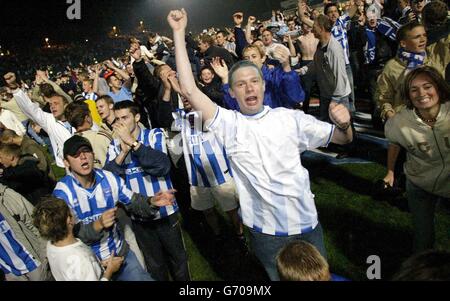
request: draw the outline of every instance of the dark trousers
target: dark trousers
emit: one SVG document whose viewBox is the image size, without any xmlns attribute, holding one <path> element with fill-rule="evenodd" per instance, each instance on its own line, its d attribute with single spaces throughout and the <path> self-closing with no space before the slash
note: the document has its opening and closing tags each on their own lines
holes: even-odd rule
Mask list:
<svg viewBox="0 0 450 301">
<path fill-rule="evenodd" d="M 169 271 L 174 281 L 189 281 L 190 279 L 187 256 L 182 236 L 178 213 L 173 214 L 160 220 L 144 222 L 138 221 L 133 221 L 133 226 L 138 244 L 142 252 L 146 263 L 147 269 L 154 279 L 161 281 L 169 281 Z"/>
<path fill-rule="evenodd" d="M 301 77 L 301 85 L 304 91 L 305 95 L 305 99 L 303 103 L 302 104 L 302 110 L 307 114 L 309 110 L 310 100 L 311 94 L 311 90 L 315 81 L 315 76 L 312 74 L 306 74 L 302 76 Z M 302 67 L 307 65 L 312 61 L 308 60 L 310 61 L 303 61 L 300 63 L 300 67 Z"/>
<path fill-rule="evenodd" d="M 435 237 L 435 211 L 437 203 L 440 199 L 445 200 L 445 199 L 425 191 L 408 180 L 406 182 L 406 190 L 409 208 L 411 212 L 412 216 L 414 236 L 413 245 L 413 252 L 418 253 L 434 247 Z"/>
</svg>

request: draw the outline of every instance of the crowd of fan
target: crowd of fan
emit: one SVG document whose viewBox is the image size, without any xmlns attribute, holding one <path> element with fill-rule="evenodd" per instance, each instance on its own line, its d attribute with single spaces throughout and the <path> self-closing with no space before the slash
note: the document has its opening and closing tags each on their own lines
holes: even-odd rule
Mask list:
<svg viewBox="0 0 450 301">
<path fill-rule="evenodd" d="M 215 206 L 219 206 L 229 217 L 235 240 L 247 250 L 244 228 L 249 229 L 252 249 L 272 280 L 321 280 L 340 279 L 329 271 L 326 253 L 313 199 L 301 208 L 294 206 L 293 212 L 311 217 L 300 217 L 302 230 L 296 231 L 282 224 L 293 221 L 280 221 L 278 210 L 291 195 L 283 195 L 273 203 L 278 186 L 292 181 L 278 167 L 270 166 L 267 171 L 273 195 L 259 195 L 276 210 L 246 201 L 253 196 L 239 187 L 244 184 L 238 159 L 251 149 L 224 149 L 231 142 L 202 127 L 210 110 L 196 103 L 185 70 L 192 71 L 198 90 L 219 107 L 214 118 L 227 116 L 222 110 L 238 111 L 247 119 L 262 113 L 252 111 L 258 100 L 252 91 L 257 83 L 236 80 L 239 68 L 255 67 L 263 80 L 263 106 L 281 114 L 283 107 L 300 115 L 298 139 L 308 139 L 325 129 L 325 124 L 335 124 L 331 129 L 346 136 L 337 140 L 328 135 L 297 147 L 302 150 L 323 146 L 338 151 L 338 159 L 354 155 L 359 145 L 353 122 L 341 122 L 339 108 L 354 113 L 362 98 L 367 99 L 374 127 L 384 128 L 389 143 L 386 175 L 382 182 L 384 190 L 395 187 L 406 191 L 414 226 L 414 262 L 438 257 L 441 269 L 449 266 L 448 254 L 436 252 L 420 253 L 434 247 L 434 214 L 437 202 L 450 200 L 450 108 L 449 73 L 450 51 L 448 6 L 440 0 L 362 0 L 339 3 L 324 1 L 325 5 L 312 9 L 305 0 L 300 0 L 296 14 L 288 15 L 274 10 L 271 20 L 262 21 L 237 11 L 232 17 L 234 28 L 210 29 L 195 37 L 191 34 L 183 35 L 188 61 L 180 60 L 179 24 L 187 18 L 184 11 L 169 14 L 168 21 L 174 32 L 173 39 L 152 32 L 144 42 L 132 36 L 122 56 L 109 55 L 117 50 L 104 51 L 104 45 L 98 45 L 87 55 L 72 49 L 49 51 L 39 59 L 42 67 L 33 73 L 34 82 L 19 79 L 29 77 L 33 59 L 20 57 L 2 74 L 5 84 L 0 90 L 0 162 L 3 168 L 0 180 L 0 266 L 8 280 L 191 280 L 188 261 L 179 222 L 179 213 L 186 205 L 202 212 L 211 231 L 212 242 L 223 238 Z M 428 272 L 419 273 L 407 262 L 396 278 L 401 280 L 450 278 L 430 264 L 415 265 Z M 259 193 L 265 183 L 255 171 L 249 175 L 247 186 L 262 183 L 253 193 Z M 271 145 L 266 159 L 277 161 L 284 150 L 278 145 Z M 319 111 L 313 119 L 310 98 L 318 90 Z M 295 185 L 302 195 L 309 192 L 309 180 Z M 262 234 L 278 239 L 263 242 Z M 258 224 L 258 213 L 268 218 Z M 55 171 L 66 174 L 60 180 L 55 175 Z M 253 164 L 266 165 L 265 158 Z M 90 64 L 95 58 L 107 60 Z M 292 118 L 286 113 L 286 123 Z"/>
</svg>

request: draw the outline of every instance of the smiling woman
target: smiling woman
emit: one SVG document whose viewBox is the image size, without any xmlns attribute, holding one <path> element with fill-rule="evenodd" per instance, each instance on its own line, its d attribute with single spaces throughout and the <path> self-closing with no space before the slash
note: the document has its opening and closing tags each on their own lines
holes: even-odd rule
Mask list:
<svg viewBox="0 0 450 301">
<path fill-rule="evenodd" d="M 407 158 L 404 168 L 407 180 L 406 189 L 408 201 L 413 220 L 414 230 L 414 251 L 418 252 L 433 248 L 434 240 L 434 213 L 437 202 L 441 199 L 450 199 L 450 193 L 450 138 L 450 125 L 449 121 L 450 115 L 450 87 L 436 69 L 425 66 L 413 70 L 406 77 L 402 95 L 407 102 L 407 107 L 400 111 L 386 123 L 385 134 L 392 145 L 401 146 L 407 150 Z"/>
</svg>

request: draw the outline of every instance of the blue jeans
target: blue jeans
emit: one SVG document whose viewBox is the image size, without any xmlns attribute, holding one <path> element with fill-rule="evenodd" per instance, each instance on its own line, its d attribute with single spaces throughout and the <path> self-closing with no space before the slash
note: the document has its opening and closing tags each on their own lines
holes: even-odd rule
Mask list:
<svg viewBox="0 0 450 301">
<path fill-rule="evenodd" d="M 445 199 L 433 194 L 429 193 L 412 183 L 411 181 L 407 180 L 406 183 L 406 192 L 410 211 L 412 216 L 414 236 L 413 245 L 413 252 L 416 253 L 433 248 L 435 239 L 435 211 L 436 205 L 440 199 Z"/>
<path fill-rule="evenodd" d="M 31 126 L 31 123 L 27 120 L 26 120 L 22 122 L 22 123 L 26 130 L 28 135 L 33 139 L 40 145 L 43 146 L 41 145 L 45 144 L 41 137 L 35 132 Z"/>
<path fill-rule="evenodd" d="M 120 269 L 116 274 L 117 276 L 114 277 L 113 280 L 118 281 L 154 281 L 150 274 L 146 272 L 140 264 L 134 252 L 130 249 Z"/>
<path fill-rule="evenodd" d="M 296 235 L 286 236 L 277 236 L 260 233 L 248 227 L 250 234 L 250 243 L 251 249 L 264 267 L 269 277 L 273 281 L 280 281 L 276 265 L 276 256 L 283 247 L 290 242 L 296 240 L 301 240 L 306 241 L 314 245 L 325 259 L 327 258 L 323 238 L 323 231 L 320 222 L 313 231 Z"/>
</svg>

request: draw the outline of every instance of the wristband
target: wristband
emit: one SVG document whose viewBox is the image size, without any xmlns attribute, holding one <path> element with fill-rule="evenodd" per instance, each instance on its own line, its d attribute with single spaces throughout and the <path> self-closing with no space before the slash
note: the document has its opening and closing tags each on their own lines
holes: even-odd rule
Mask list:
<svg viewBox="0 0 450 301">
<path fill-rule="evenodd" d="M 350 126 L 350 123 L 348 123 L 345 127 L 341 127 L 337 125 L 336 124 L 336 128 L 341 131 L 346 132 Z"/>
</svg>

